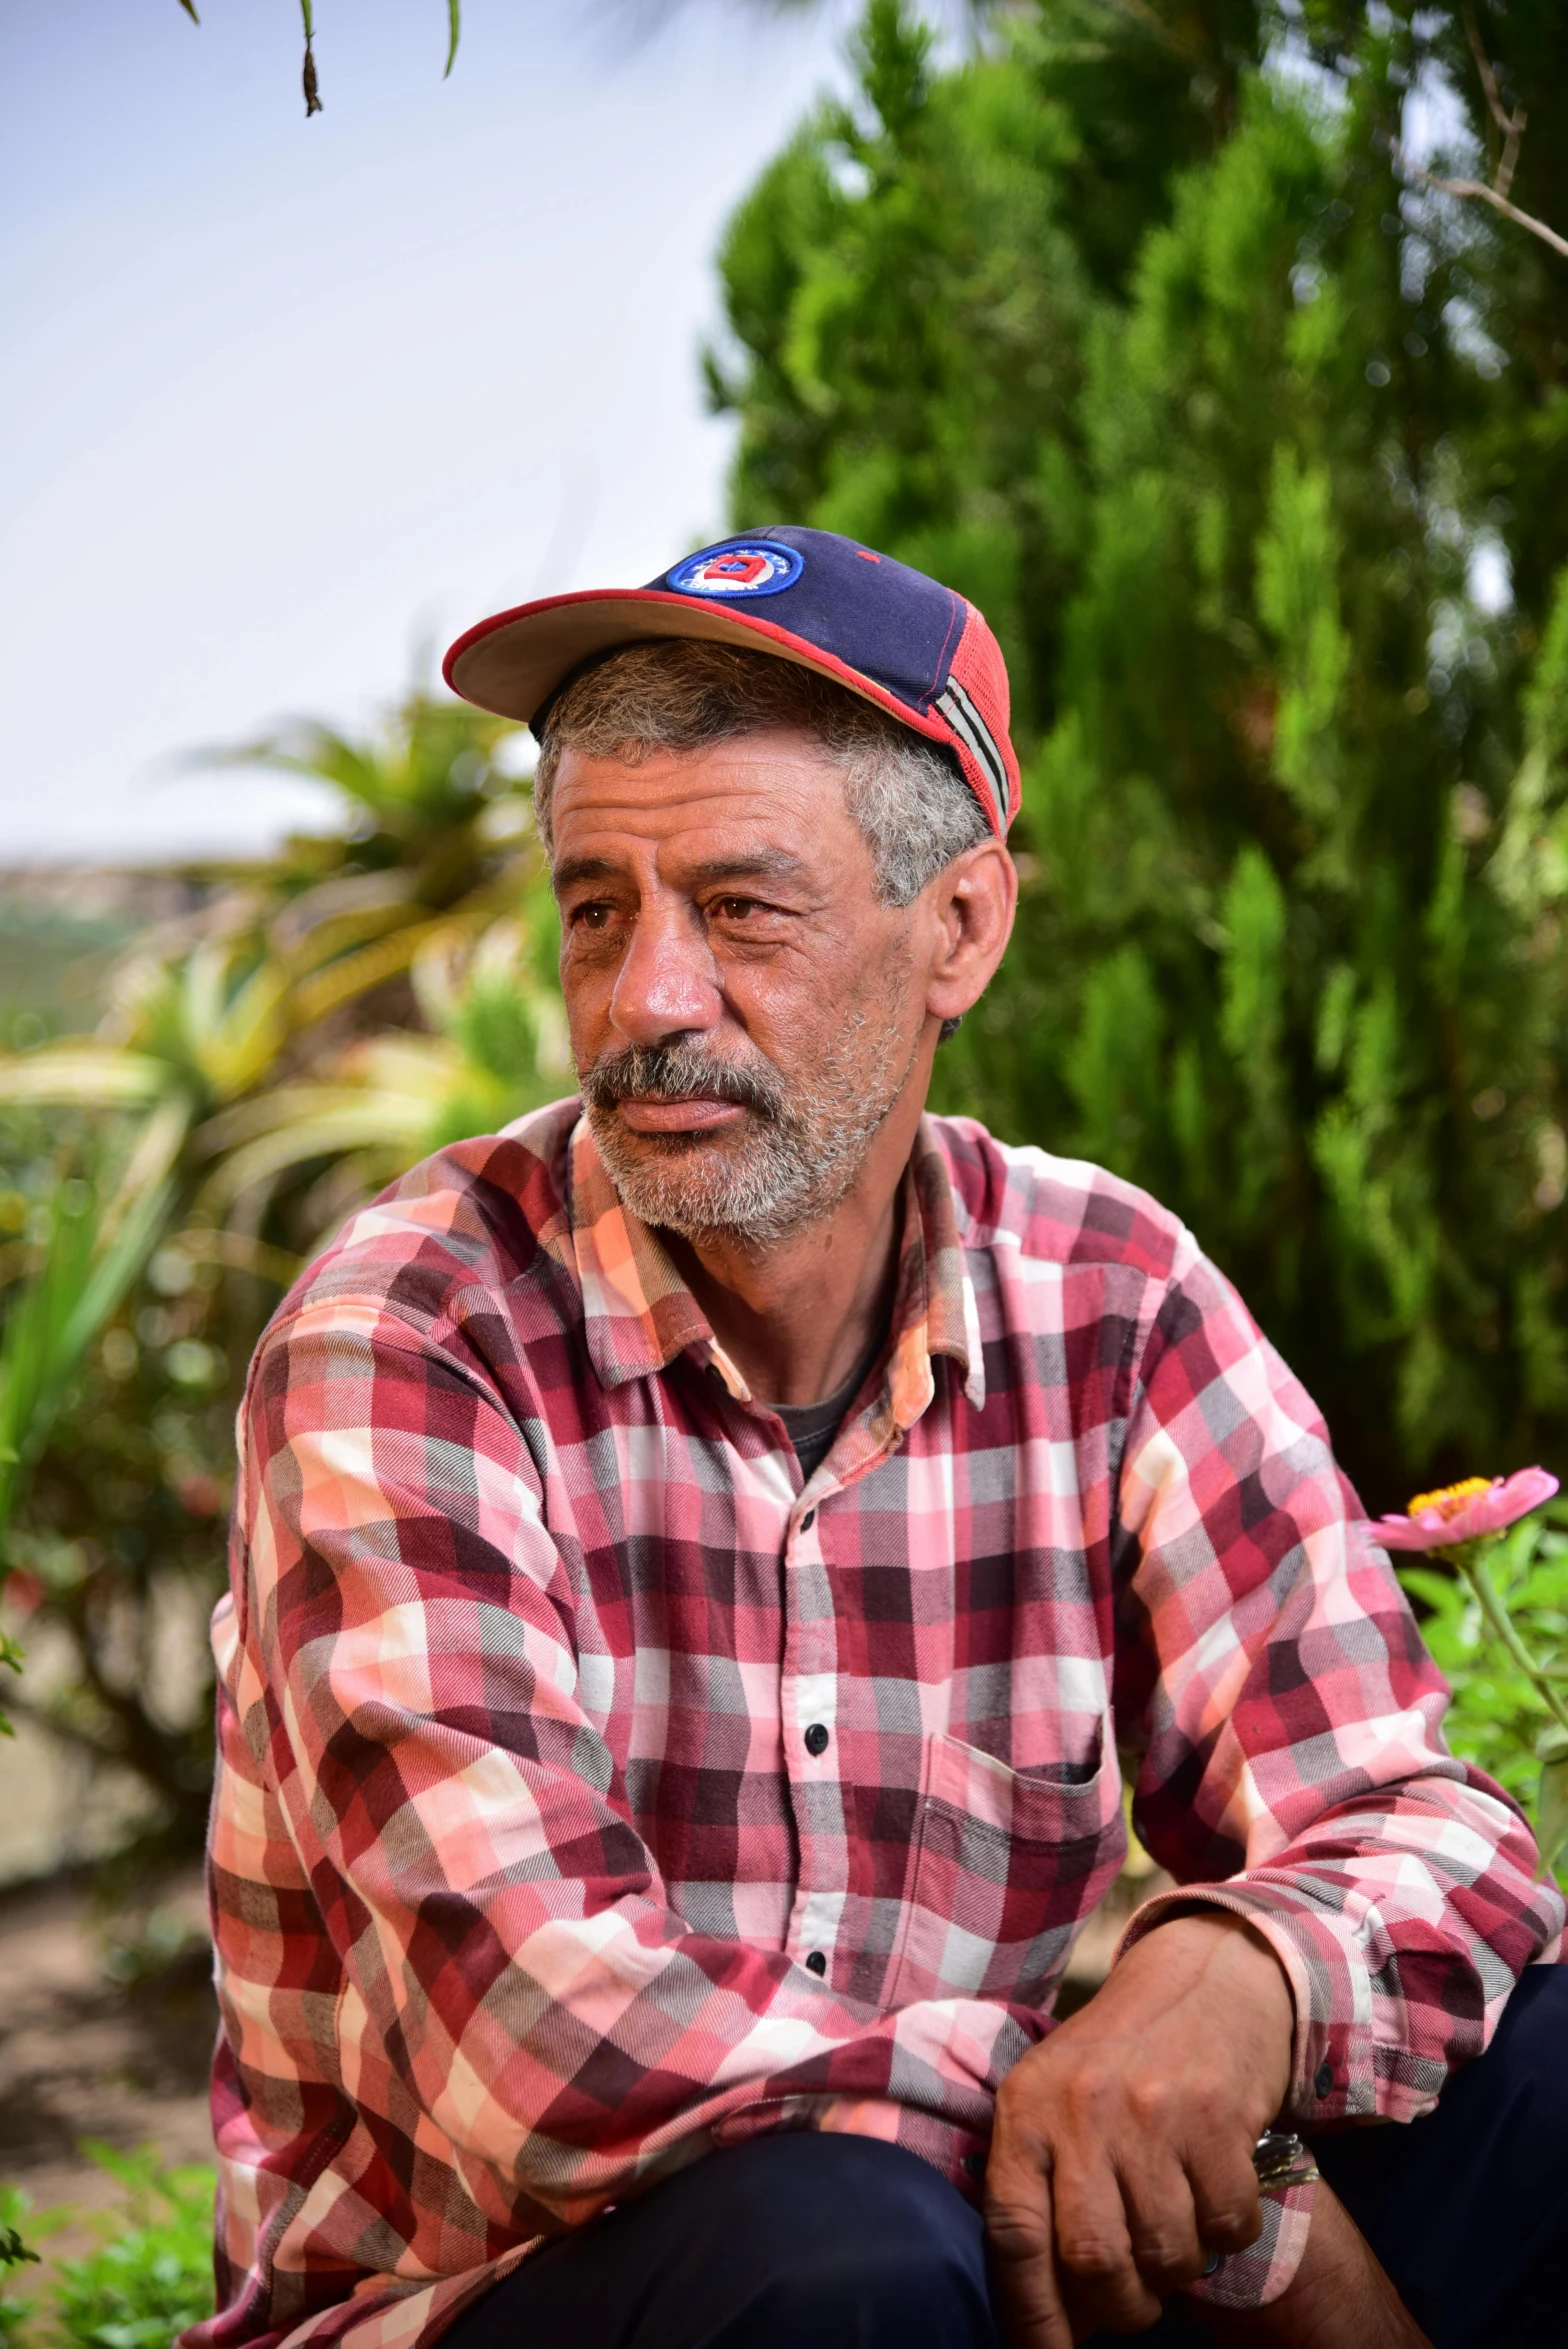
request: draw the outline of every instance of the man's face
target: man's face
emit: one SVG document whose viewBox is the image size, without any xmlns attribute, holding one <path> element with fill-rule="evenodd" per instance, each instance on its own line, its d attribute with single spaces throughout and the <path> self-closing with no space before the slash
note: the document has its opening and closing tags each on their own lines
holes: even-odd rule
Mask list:
<svg viewBox="0 0 1568 2349">
<path fill-rule="evenodd" d="M 686 1233 L 723 1232 L 762 1244 L 795 1232 L 835 1207 L 854 1184 L 885 1118 L 913 1082 L 926 1022 L 925 989 L 913 946 L 914 914 L 877 901 L 870 852 L 846 808 L 841 775 L 810 735 L 784 729 L 739 737 L 702 753 L 654 752 L 637 765 L 565 751 L 553 790 L 554 879 L 563 925 L 562 979 L 574 1050 L 591 1127 L 620 1196 L 642 1219 Z"/>
</svg>

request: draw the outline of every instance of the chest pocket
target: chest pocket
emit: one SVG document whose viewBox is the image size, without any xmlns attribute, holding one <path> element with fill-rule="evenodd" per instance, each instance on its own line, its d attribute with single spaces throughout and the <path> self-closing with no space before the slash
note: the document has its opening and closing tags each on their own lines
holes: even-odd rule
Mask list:
<svg viewBox="0 0 1568 2349">
<path fill-rule="evenodd" d="M 1097 1763 L 1089 1777 L 1066 1781 L 1018 1771 L 946 1734 L 926 1740 L 916 1834 L 886 2003 L 894 2008 L 927 1997 L 981 1996 L 1038 2006 L 1051 1988 L 1078 1923 L 1095 1907 L 1119 1871 L 1126 1849 L 1117 1765 L 1102 1732 Z"/>
</svg>

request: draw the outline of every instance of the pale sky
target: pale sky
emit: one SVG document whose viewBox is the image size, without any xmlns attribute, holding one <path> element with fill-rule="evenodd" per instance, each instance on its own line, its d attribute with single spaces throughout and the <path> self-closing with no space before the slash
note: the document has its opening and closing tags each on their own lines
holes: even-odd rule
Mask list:
<svg viewBox="0 0 1568 2349">
<path fill-rule="evenodd" d="M 841 81 L 846 4 L 793 13 L 748 0 L 465 0 L 464 46 L 446 83 L 441 0 L 316 0 L 323 115 L 303 120 L 297 0 L 202 0 L 199 30 L 174 0 L 0 0 L 0 864 L 259 849 L 321 810 L 305 785 L 176 767 L 189 746 L 231 742 L 295 712 L 355 724 L 406 680 L 421 640 L 440 644 L 487 610 L 554 588 L 639 582 L 722 529 L 730 428 L 703 415 L 696 355 L 720 317 L 712 258 L 726 214 L 822 89 Z"/>
</svg>

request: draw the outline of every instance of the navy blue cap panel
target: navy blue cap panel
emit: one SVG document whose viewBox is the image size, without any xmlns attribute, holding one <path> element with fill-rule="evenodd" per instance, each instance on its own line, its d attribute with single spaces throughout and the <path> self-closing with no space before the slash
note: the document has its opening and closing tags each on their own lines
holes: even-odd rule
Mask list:
<svg viewBox="0 0 1568 2349">
<path fill-rule="evenodd" d="M 643 588 L 571 591 L 494 614 L 468 630 L 448 649 L 442 673 L 453 689 L 483 707 L 537 726 L 555 695 L 580 667 L 622 645 L 654 639 L 693 638 L 727 642 L 818 670 L 952 752 L 996 835 L 1003 836 L 1019 801 L 1020 776 L 1008 734 L 1009 700 L 1004 657 L 982 614 L 946 586 L 875 550 L 812 528 L 776 525 L 691 553 Z"/>
<path fill-rule="evenodd" d="M 771 623 L 806 639 L 924 713 L 945 683 L 964 628 L 967 607 L 955 593 L 904 564 L 831 533 L 795 526 L 773 526 L 707 547 L 646 584 L 652 590 L 677 593 L 709 608 L 752 609 Z M 797 560 L 782 564 L 765 560 L 769 545 L 790 549 Z M 711 584 L 698 585 L 705 568 Z"/>
</svg>

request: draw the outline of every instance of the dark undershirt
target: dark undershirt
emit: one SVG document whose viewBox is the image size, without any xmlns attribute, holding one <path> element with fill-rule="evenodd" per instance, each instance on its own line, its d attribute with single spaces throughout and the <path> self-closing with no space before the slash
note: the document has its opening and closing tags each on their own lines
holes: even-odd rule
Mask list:
<svg viewBox="0 0 1568 2349">
<path fill-rule="evenodd" d="M 808 1482 L 828 1453 L 849 1408 L 886 1342 L 886 1331 L 880 1332 L 846 1381 L 828 1397 L 812 1403 L 792 1406 L 774 1403 L 768 1405 L 783 1422 L 800 1466 L 803 1482 Z"/>
</svg>

